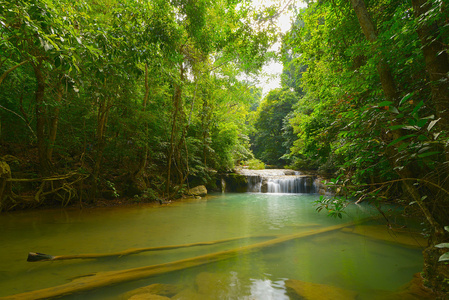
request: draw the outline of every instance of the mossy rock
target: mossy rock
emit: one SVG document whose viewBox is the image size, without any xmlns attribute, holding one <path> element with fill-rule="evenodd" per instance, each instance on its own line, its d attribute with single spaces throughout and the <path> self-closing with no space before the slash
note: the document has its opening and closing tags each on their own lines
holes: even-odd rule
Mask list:
<svg viewBox="0 0 449 300">
<path fill-rule="evenodd" d="M 175 285 L 165 284 L 155 283 L 157 284 L 152 284 L 148 286 L 142 287 L 128 292 L 122 295 L 121 299 L 129 299 L 134 296 L 143 295 L 156 295 L 166 297 L 163 299 L 169 298 L 175 295 L 180 291 L 179 287 Z M 156 298 L 148 298 L 151 299 L 158 299 Z M 146 298 L 140 298 L 143 299 L 148 299 Z"/>
<path fill-rule="evenodd" d="M 228 274 L 202 272 L 196 276 L 195 282 L 197 291 L 201 294 L 206 295 L 213 295 L 218 297 L 221 294 L 225 293 L 228 288 L 230 284 L 230 279 Z"/>
<path fill-rule="evenodd" d="M 358 294 L 355 291 L 347 290 L 329 285 L 319 284 L 290 279 L 285 281 L 288 296 L 293 300 L 294 299 L 303 300 L 301 299 L 312 300 L 347 300 L 356 299 Z"/>
<path fill-rule="evenodd" d="M 175 295 L 172 299 L 180 300 L 183 299 L 195 300 L 212 299 L 238 299 L 233 297 L 231 289 L 231 278 L 229 274 L 221 273 L 214 273 L 202 272 L 196 276 L 195 283 L 195 287 L 186 289 Z"/>
<path fill-rule="evenodd" d="M 188 194 L 190 195 L 203 197 L 207 195 L 207 190 L 205 186 L 204 185 L 200 185 L 193 188 L 189 189 Z"/>
<path fill-rule="evenodd" d="M 248 182 L 247 177 L 244 175 L 239 174 L 235 173 L 228 173 L 230 174 L 225 174 L 223 177 L 226 183 L 226 191 L 229 192 L 241 192 L 239 193 L 247 192 Z"/>
</svg>

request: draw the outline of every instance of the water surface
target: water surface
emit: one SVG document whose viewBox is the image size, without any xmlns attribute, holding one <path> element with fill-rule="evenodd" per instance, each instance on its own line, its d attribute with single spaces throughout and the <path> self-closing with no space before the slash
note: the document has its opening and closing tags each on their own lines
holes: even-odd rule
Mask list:
<svg viewBox="0 0 449 300">
<path fill-rule="evenodd" d="M 156 207 L 142 206 L 77 210 L 55 210 L 11 213 L 0 216 L 0 297 L 67 283 L 73 278 L 96 272 L 128 269 L 162 263 L 235 248 L 260 241 L 247 239 L 214 245 L 144 253 L 123 257 L 116 257 L 93 260 L 74 260 L 30 263 L 26 261 L 27 253 L 31 251 L 57 255 L 118 252 L 126 249 L 210 241 L 229 238 L 270 234 L 277 235 L 291 234 L 325 227 L 377 214 L 367 206 L 350 206 L 344 220 L 334 219 L 315 211 L 312 202 L 318 199 L 319 195 L 297 194 L 257 194 L 247 193 L 217 195 L 204 199 Z M 394 291 L 410 280 L 413 274 L 422 270 L 421 250 L 340 231 L 333 232 L 294 240 L 250 254 L 243 254 L 234 258 L 193 268 L 66 297 L 66 299 L 120 299 L 120 295 L 132 289 L 154 283 L 167 283 L 176 284 L 186 289 L 198 288 L 196 281 L 205 276 L 213 282 L 221 282 L 222 286 L 213 284 L 208 299 L 287 299 L 284 282 L 287 278 L 335 286 L 358 292 L 360 299 L 367 299 L 376 290 Z"/>
</svg>

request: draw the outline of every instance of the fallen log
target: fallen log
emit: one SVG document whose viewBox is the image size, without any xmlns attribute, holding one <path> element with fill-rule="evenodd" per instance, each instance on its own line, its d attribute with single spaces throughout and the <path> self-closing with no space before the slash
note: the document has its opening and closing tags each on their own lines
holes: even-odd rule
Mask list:
<svg viewBox="0 0 449 300">
<path fill-rule="evenodd" d="M 119 257 L 146 252 L 153 251 L 168 250 L 191 247 L 211 245 L 233 241 L 245 239 L 258 238 L 271 238 L 280 236 L 278 235 L 259 235 L 257 236 L 248 236 L 231 238 L 219 240 L 176 245 L 160 246 L 156 247 L 136 248 L 128 249 L 123 251 L 112 253 L 83 254 L 65 255 L 54 256 L 37 252 L 29 252 L 27 260 L 28 262 L 51 261 L 61 260 L 84 259 L 93 259 L 111 257 Z"/>
<path fill-rule="evenodd" d="M 337 230 L 357 224 L 367 220 L 368 219 L 346 223 L 318 229 L 288 235 L 262 242 L 237 248 L 180 260 L 172 262 L 130 269 L 117 271 L 100 272 L 79 277 L 71 282 L 62 285 L 24 293 L 3 297 L 0 298 L 4 300 L 18 299 L 22 300 L 31 299 L 48 299 L 85 291 L 120 283 L 149 277 L 198 266 L 215 262 L 231 258 L 241 254 L 246 254 L 252 252 L 298 238 L 302 238 Z"/>
</svg>

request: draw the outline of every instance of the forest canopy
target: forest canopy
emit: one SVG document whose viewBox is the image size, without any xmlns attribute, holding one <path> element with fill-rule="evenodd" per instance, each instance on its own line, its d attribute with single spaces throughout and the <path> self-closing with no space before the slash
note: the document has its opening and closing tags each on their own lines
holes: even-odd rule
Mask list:
<svg viewBox="0 0 449 300">
<path fill-rule="evenodd" d="M 103 197 L 146 195 L 150 198 L 171 198 L 181 194 L 191 184 L 214 184 L 213 174 L 230 170 L 239 162 L 253 157 L 249 148 L 247 112 L 261 98 L 261 90 L 241 74 L 257 74 L 264 63 L 274 55 L 268 49 L 277 37 L 275 25 L 264 20 L 271 10 L 256 10 L 246 1 L 214 1 L 202 0 L 106 1 L 21 0 L 0 2 L 0 78 L 1 154 L 12 170 L 13 177 L 33 179 L 52 177 L 66 180 L 62 189 L 44 182 L 12 188 L 42 191 L 27 201 L 18 200 L 19 190 L 11 190 L 0 208 L 8 209 L 16 205 L 38 205 L 46 201 L 61 201 L 66 205 L 71 199 L 80 198 L 90 201 Z M 70 180 L 64 177 L 72 173 Z"/>
</svg>

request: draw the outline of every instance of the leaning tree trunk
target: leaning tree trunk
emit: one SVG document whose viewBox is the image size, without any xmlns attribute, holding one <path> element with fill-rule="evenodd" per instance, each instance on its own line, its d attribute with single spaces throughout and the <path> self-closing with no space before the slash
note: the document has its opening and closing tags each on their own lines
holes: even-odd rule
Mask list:
<svg viewBox="0 0 449 300">
<path fill-rule="evenodd" d="M 433 105 L 435 106 L 436 114 L 439 119 L 439 128 L 443 131 L 449 130 L 449 60 L 447 50 L 440 37 L 440 29 L 435 21 L 428 20 L 428 15 L 432 8 L 432 1 L 422 0 L 412 0 L 413 11 L 418 23 L 417 32 L 422 45 L 422 50 L 428 75 L 430 80 L 430 85 Z M 449 293 L 449 283 L 446 279 L 449 278 L 449 266 L 438 261 L 440 256 L 444 251 L 433 245 L 449 241 L 449 236 L 441 227 L 432 237 L 429 247 L 424 250 L 424 275 L 431 288 L 438 292 Z M 437 195 L 434 200 L 435 204 L 434 210 L 438 221 L 447 223 L 442 225 L 449 225 L 446 209 L 447 205 L 447 199 Z M 444 178 L 443 182 L 446 182 L 449 175 L 446 168 L 441 168 L 442 173 L 440 177 Z M 449 150 L 446 146 L 446 159 L 449 159 Z M 444 11 L 446 7 L 440 8 Z"/>
<path fill-rule="evenodd" d="M 443 130 L 448 130 L 449 128 L 449 69 L 449 59 L 443 42 L 440 37 L 440 31 L 438 25 L 435 21 L 428 21 L 426 18 L 432 8 L 431 2 L 426 0 L 412 0 L 412 3 L 414 14 L 418 22 L 417 32 L 422 45 L 421 49 L 423 53 L 427 72 L 431 82 L 432 101 L 435 106 L 437 115 L 440 119 L 440 123 Z"/>
<path fill-rule="evenodd" d="M 444 230 L 428 207 L 429 203 L 425 203 L 419 190 L 409 182 L 404 182 L 404 189 L 418 205 L 423 215 L 433 230 L 433 237 L 430 241 L 430 246 L 424 253 L 424 275 L 429 282 L 431 286 L 437 290 L 442 291 L 448 287 L 443 286 L 441 276 L 447 273 L 447 266 L 438 265 L 438 259 L 440 251 L 434 247 L 435 243 L 435 236 L 438 241 L 444 236 Z M 363 0 L 350 0 L 356 14 L 363 32 L 367 40 L 373 44 L 377 41 L 377 34 L 375 26 L 370 16 Z M 386 99 L 396 104 L 398 101 L 398 94 L 396 90 L 392 73 L 382 54 L 380 54 L 380 60 L 377 66 L 377 70 L 379 74 L 384 94 Z M 433 73 L 434 79 L 438 79 L 436 72 L 444 71 L 441 66 L 435 66 L 440 62 L 444 67 L 445 61 L 438 62 L 444 56 L 436 57 L 435 49 L 434 40 L 430 43 L 429 36 L 425 36 L 424 42 L 427 46 L 423 48 L 424 54 L 433 55 L 432 59 L 426 57 L 426 63 L 429 73 Z M 445 97 L 449 97 L 446 87 L 446 94 L 443 96 L 440 90 L 445 85 L 434 85 L 432 89 L 434 100 L 439 102 L 437 109 L 441 112 L 446 110 L 446 102 Z M 396 173 L 402 178 L 413 177 L 415 176 L 407 166 L 400 166 L 403 168 Z M 391 165 L 395 168 L 395 151 L 389 148 L 387 155 Z M 412 0 L 415 5 L 419 5 L 419 16 L 426 12 L 421 11 L 426 0 Z M 430 28 L 421 25 L 420 30 L 420 38 L 424 38 L 424 32 L 429 33 Z M 393 130 L 393 138 L 396 139 L 400 137 L 400 133 Z M 429 71 L 429 62 L 431 68 Z"/>
</svg>

